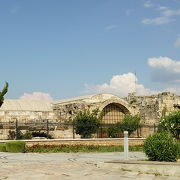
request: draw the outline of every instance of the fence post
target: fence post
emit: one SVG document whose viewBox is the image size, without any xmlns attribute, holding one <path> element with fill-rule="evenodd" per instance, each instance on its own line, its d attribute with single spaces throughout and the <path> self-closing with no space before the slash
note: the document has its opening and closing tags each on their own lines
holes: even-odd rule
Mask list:
<svg viewBox="0 0 180 180">
<path fill-rule="evenodd" d="M 128 131 L 124 131 L 124 152 L 125 160 L 128 160 L 128 153 L 129 149 L 128 144 Z"/>
<path fill-rule="evenodd" d="M 137 133 L 137 137 L 139 137 L 139 125 L 137 125 L 137 131 L 136 129 Z"/>
<path fill-rule="evenodd" d="M 18 133 L 19 135 L 18 128 L 18 121 L 16 117 L 15 126 L 16 136 L 15 138 L 17 141 L 18 137 Z"/>
<path fill-rule="evenodd" d="M 74 123 L 72 123 L 73 127 L 73 139 L 75 139 L 75 132 Z"/>
<path fill-rule="evenodd" d="M 47 118 L 46 125 L 47 137 L 48 139 L 49 133 L 49 120 Z"/>
<path fill-rule="evenodd" d="M 154 133 L 156 133 L 156 126 L 154 122 Z"/>
</svg>

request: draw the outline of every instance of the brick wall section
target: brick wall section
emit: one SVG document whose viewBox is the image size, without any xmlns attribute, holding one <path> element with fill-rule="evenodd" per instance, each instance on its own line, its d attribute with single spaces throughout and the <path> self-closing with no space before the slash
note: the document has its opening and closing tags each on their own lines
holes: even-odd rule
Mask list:
<svg viewBox="0 0 180 180">
<path fill-rule="evenodd" d="M 36 145 L 43 146 L 57 146 L 66 145 L 73 146 L 77 145 L 88 146 L 94 145 L 95 146 L 123 146 L 124 142 L 123 138 L 117 138 L 115 139 L 79 139 L 71 140 L 73 139 L 55 140 L 32 140 L 26 141 L 26 147 L 31 147 Z M 129 138 L 129 146 L 142 146 L 144 143 L 145 138 Z"/>
</svg>

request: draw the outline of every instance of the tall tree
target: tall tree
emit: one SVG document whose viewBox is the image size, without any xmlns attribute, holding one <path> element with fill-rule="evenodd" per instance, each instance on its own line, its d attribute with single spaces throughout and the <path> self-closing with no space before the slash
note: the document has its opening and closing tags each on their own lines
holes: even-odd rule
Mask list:
<svg viewBox="0 0 180 180">
<path fill-rule="evenodd" d="M 2 91 L 0 91 L 0 108 L 3 103 L 4 101 L 4 95 L 7 93 L 8 89 L 8 83 L 6 82 L 4 87 Z"/>
<path fill-rule="evenodd" d="M 93 110 L 95 111 L 90 112 L 89 110 L 81 111 L 80 111 L 74 119 L 73 122 L 73 124 L 75 128 L 76 133 L 80 135 L 81 135 L 82 138 L 87 138 L 91 137 L 92 134 L 97 132 L 97 128 L 98 129 L 100 125 L 100 121 L 98 115 L 98 109 Z"/>
</svg>

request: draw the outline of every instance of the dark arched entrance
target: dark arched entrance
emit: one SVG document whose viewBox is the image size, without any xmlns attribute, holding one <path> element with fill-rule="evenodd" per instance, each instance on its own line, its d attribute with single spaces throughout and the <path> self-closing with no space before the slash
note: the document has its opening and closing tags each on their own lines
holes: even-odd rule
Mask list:
<svg viewBox="0 0 180 180">
<path fill-rule="evenodd" d="M 130 112 L 123 106 L 120 104 L 112 103 L 110 104 L 109 104 L 103 108 L 102 115 L 102 124 L 114 124 L 123 120 L 124 116 Z"/>
<path fill-rule="evenodd" d="M 108 104 L 102 109 L 101 124 L 101 125 L 97 133 L 97 137 L 101 138 L 105 138 L 110 137 L 109 133 L 109 129 L 114 126 L 117 122 L 121 122 L 126 114 L 130 114 L 130 111 L 124 106 L 122 104 L 116 103 L 113 102 Z M 118 133 L 117 137 L 121 137 L 121 134 Z"/>
</svg>

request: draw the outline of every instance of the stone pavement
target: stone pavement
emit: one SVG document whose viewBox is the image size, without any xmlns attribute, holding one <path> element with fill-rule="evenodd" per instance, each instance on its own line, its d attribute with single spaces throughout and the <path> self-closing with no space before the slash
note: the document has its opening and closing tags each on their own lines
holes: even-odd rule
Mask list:
<svg viewBox="0 0 180 180">
<path fill-rule="evenodd" d="M 115 161 L 119 160 L 123 161 L 124 159 L 123 153 L 117 152 L 112 153 L 46 153 L 41 154 L 37 153 L 0 153 L 0 180 L 6 179 L 11 180 L 65 180 L 75 180 L 79 179 L 86 180 L 114 180 L 119 179 L 126 180 L 130 179 L 161 180 L 176 180 L 180 179 L 180 178 L 176 177 L 164 176 L 160 176 L 160 174 L 145 174 L 129 170 L 114 168 L 111 163 L 105 163 L 110 165 L 105 167 L 101 167 L 98 165 L 108 161 Z M 144 153 L 136 152 L 131 152 L 129 155 L 131 160 L 133 161 L 146 159 Z"/>
</svg>

